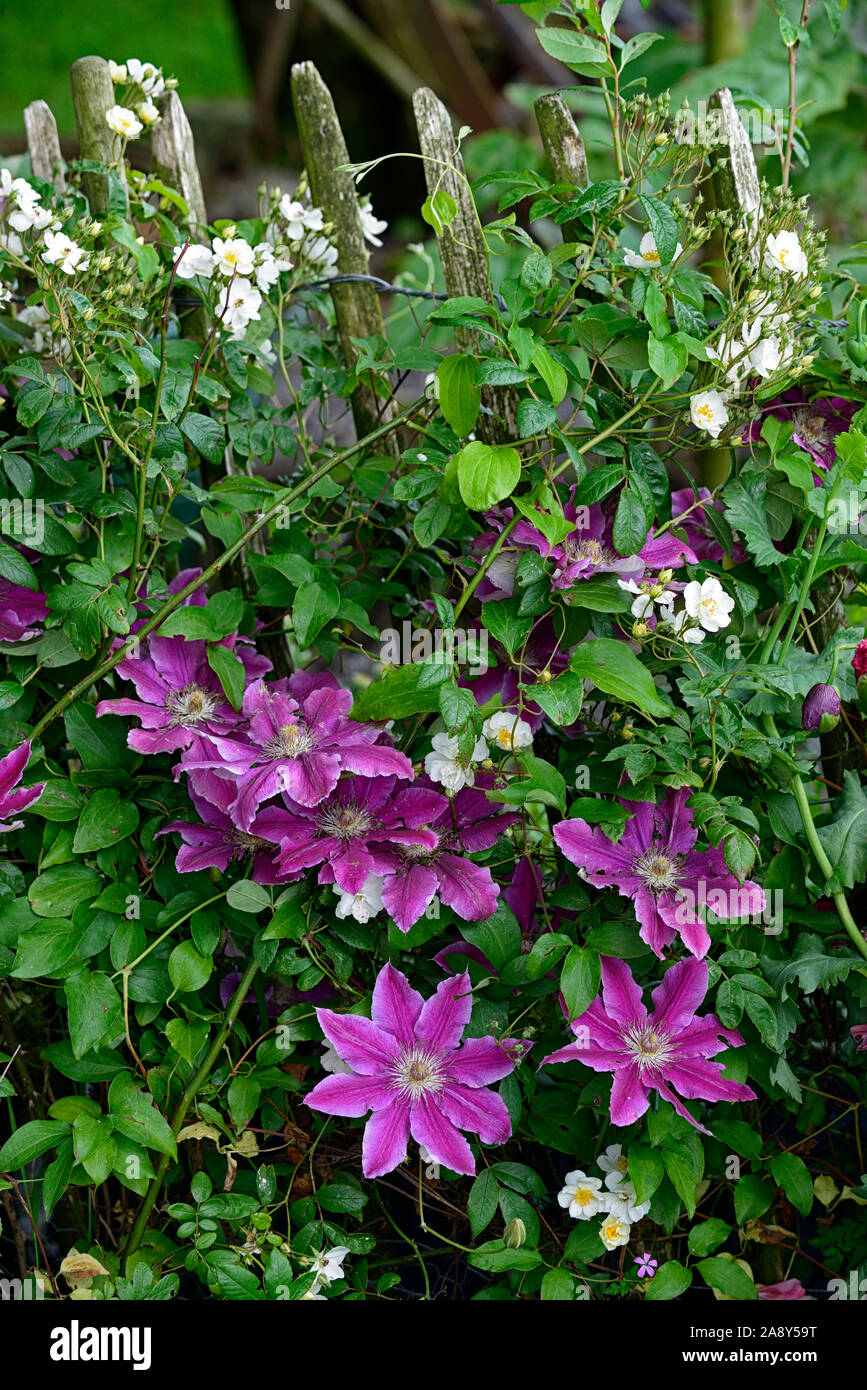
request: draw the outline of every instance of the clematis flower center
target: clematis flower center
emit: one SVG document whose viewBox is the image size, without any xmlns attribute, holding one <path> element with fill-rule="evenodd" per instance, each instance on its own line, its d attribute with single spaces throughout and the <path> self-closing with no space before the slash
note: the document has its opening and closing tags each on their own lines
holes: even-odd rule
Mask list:
<svg viewBox="0 0 867 1390">
<path fill-rule="evenodd" d="M 239 849 L 250 854 L 274 848 L 269 842 L 246 831 L 233 827 L 230 832 L 230 841 Z"/>
<path fill-rule="evenodd" d="M 406 844 L 402 848 L 403 857 L 407 860 L 419 863 L 430 863 L 439 855 L 439 847 L 432 849 L 420 844 Z M 427 829 L 431 827 L 423 827 Z"/>
<path fill-rule="evenodd" d="M 343 806 L 331 806 L 324 809 L 318 819 L 318 828 L 323 835 L 340 839 L 351 839 L 365 836 L 372 828 L 372 821 L 366 809 L 358 803 L 353 801 Z"/>
<path fill-rule="evenodd" d="M 674 888 L 678 881 L 678 862 L 655 850 L 650 850 L 641 856 L 635 859 L 632 866 L 635 873 L 644 880 L 645 884 L 655 892 L 661 892 Z"/>
<path fill-rule="evenodd" d="M 820 415 L 816 415 L 808 407 L 800 407 L 793 410 L 791 416 L 795 434 L 799 436 L 809 448 L 819 452 L 833 441 L 834 433 L 826 420 Z"/>
<path fill-rule="evenodd" d="M 216 697 L 192 682 L 180 691 L 172 691 L 166 699 L 166 706 L 171 712 L 170 726 L 189 728 L 209 718 L 213 713 L 217 705 Z"/>
<path fill-rule="evenodd" d="M 675 1044 L 668 1033 L 662 1028 L 650 1021 L 630 1023 L 623 1031 L 623 1039 L 627 1051 L 638 1066 L 640 1072 L 647 1070 L 655 1071 L 664 1070 L 672 1061 L 676 1052 Z"/>
<path fill-rule="evenodd" d="M 441 1090 L 446 1078 L 442 1066 L 440 1055 L 433 1049 L 418 1045 L 405 1050 L 392 1068 L 392 1085 L 404 1098 L 414 1102 L 427 1094 L 434 1094 Z"/>
<path fill-rule="evenodd" d="M 597 540 L 591 539 L 577 540 L 573 537 L 568 537 L 563 544 L 563 549 L 568 559 L 572 562 L 589 561 L 592 565 L 610 564 L 617 558 Z"/>
<path fill-rule="evenodd" d="M 315 736 L 301 723 L 284 725 L 265 747 L 265 752 L 276 758 L 297 758 L 311 751 L 315 746 Z"/>
</svg>

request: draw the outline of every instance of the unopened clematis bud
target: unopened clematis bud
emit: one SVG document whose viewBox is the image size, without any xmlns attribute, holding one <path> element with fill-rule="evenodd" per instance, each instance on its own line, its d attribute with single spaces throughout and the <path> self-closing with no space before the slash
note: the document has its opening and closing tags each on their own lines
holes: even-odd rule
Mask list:
<svg viewBox="0 0 867 1390">
<path fill-rule="evenodd" d="M 856 687 L 859 707 L 863 713 L 867 714 L 867 638 L 857 644 L 851 663 L 856 679 Z"/>
<path fill-rule="evenodd" d="M 828 733 L 838 724 L 840 716 L 840 695 L 833 686 L 823 683 L 817 683 L 810 690 L 804 700 L 802 708 L 802 727 L 809 732 Z"/>
<path fill-rule="evenodd" d="M 503 1237 L 504 1243 L 507 1248 L 516 1249 L 521 1247 L 525 1243 L 527 1234 L 526 1227 L 524 1221 L 519 1218 L 514 1218 L 505 1226 Z"/>
</svg>

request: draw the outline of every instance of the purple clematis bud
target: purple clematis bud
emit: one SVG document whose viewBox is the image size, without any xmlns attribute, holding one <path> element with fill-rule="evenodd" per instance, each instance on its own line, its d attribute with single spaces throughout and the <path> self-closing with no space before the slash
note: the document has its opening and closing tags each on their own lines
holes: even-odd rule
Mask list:
<svg viewBox="0 0 867 1390">
<path fill-rule="evenodd" d="M 806 731 L 826 734 L 835 728 L 840 718 L 841 703 L 839 694 L 833 686 L 823 683 L 817 683 L 810 690 L 804 700 L 802 708 L 802 726 Z"/>
</svg>

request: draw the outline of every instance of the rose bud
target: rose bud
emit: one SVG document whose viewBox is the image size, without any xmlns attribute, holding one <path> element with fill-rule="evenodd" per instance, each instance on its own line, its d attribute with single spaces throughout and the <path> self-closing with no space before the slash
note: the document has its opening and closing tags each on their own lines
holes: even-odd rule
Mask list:
<svg viewBox="0 0 867 1390">
<path fill-rule="evenodd" d="M 839 695 L 835 687 L 822 683 L 817 683 L 810 690 L 804 700 L 802 708 L 802 726 L 806 731 L 824 734 L 835 728 L 839 721 L 841 708 Z"/>
</svg>

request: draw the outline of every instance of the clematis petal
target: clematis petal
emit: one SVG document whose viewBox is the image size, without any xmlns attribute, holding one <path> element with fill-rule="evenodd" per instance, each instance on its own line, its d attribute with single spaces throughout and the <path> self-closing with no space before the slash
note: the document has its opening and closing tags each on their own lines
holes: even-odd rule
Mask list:
<svg viewBox="0 0 867 1390">
<path fill-rule="evenodd" d="M 365 1178 L 373 1178 L 382 1176 L 397 1167 L 406 1158 L 410 1127 L 410 1111 L 408 1106 L 394 1102 L 388 1106 L 374 1111 L 365 1127 L 362 1146 L 362 1167 Z"/>
<path fill-rule="evenodd" d="M 691 1023 L 707 992 L 708 982 L 708 968 L 706 962 L 699 960 L 684 960 L 674 965 L 665 972 L 662 983 L 651 993 L 655 1009 L 654 1021 L 665 1026 L 670 1033 L 676 1036 Z"/>
<path fill-rule="evenodd" d="M 646 1088 L 637 1066 L 632 1064 L 621 1067 L 614 1075 L 610 1103 L 610 1112 L 612 1123 L 618 1126 L 625 1126 L 635 1122 L 648 1109 L 649 1101 Z"/>
<path fill-rule="evenodd" d="M 469 974 L 465 972 L 441 982 L 436 991 L 423 1005 L 416 1026 L 416 1038 L 440 1050 L 457 1048 L 469 1021 L 472 1010 L 472 988 Z"/>
<path fill-rule="evenodd" d="M 411 1132 L 414 1139 L 425 1147 L 435 1161 L 455 1172 L 469 1176 L 475 1175 L 475 1162 L 469 1144 L 452 1122 L 443 1114 L 430 1097 L 423 1097 L 420 1101 L 412 1107 L 410 1118 Z"/>
<path fill-rule="evenodd" d="M 483 1143 L 504 1144 L 511 1135 L 512 1129 L 508 1109 L 500 1096 L 495 1092 L 485 1088 L 475 1089 L 451 1082 L 436 1097 L 436 1103 L 443 1114 L 460 1129 L 478 1133 Z"/>
<path fill-rule="evenodd" d="M 358 1015 L 340 1014 L 320 1007 L 316 1011 L 318 1020 L 327 1038 L 333 1045 L 339 1056 L 360 1074 L 370 1076 L 389 1071 L 399 1050 L 396 1038 L 382 1030 L 371 1020 Z"/>
<path fill-rule="evenodd" d="M 374 987 L 371 1012 L 372 1020 L 377 1027 L 390 1034 L 404 1045 L 411 1045 L 415 1038 L 415 1026 L 423 1005 L 422 996 L 410 986 L 406 976 L 387 963 L 379 973 Z"/>
<path fill-rule="evenodd" d="M 456 1081 L 471 1087 L 481 1087 L 502 1079 L 511 1073 L 515 1064 L 511 1054 L 516 1045 L 514 1040 L 509 1039 L 499 1042 L 492 1037 L 469 1038 L 449 1060 L 449 1073 Z"/>
<path fill-rule="evenodd" d="M 647 1011 L 642 1000 L 642 991 L 635 981 L 627 964 L 618 958 L 603 956 L 601 960 L 602 984 L 602 995 L 605 1011 L 609 1017 L 619 1024 L 627 1024 L 647 1018 Z"/>
<path fill-rule="evenodd" d="M 378 1110 L 389 1106 L 394 1101 L 394 1092 L 388 1082 L 377 1077 L 359 1076 L 345 1072 L 326 1076 L 303 1100 L 309 1108 L 326 1114 L 356 1118 L 363 1116 L 370 1110 Z"/>
</svg>

